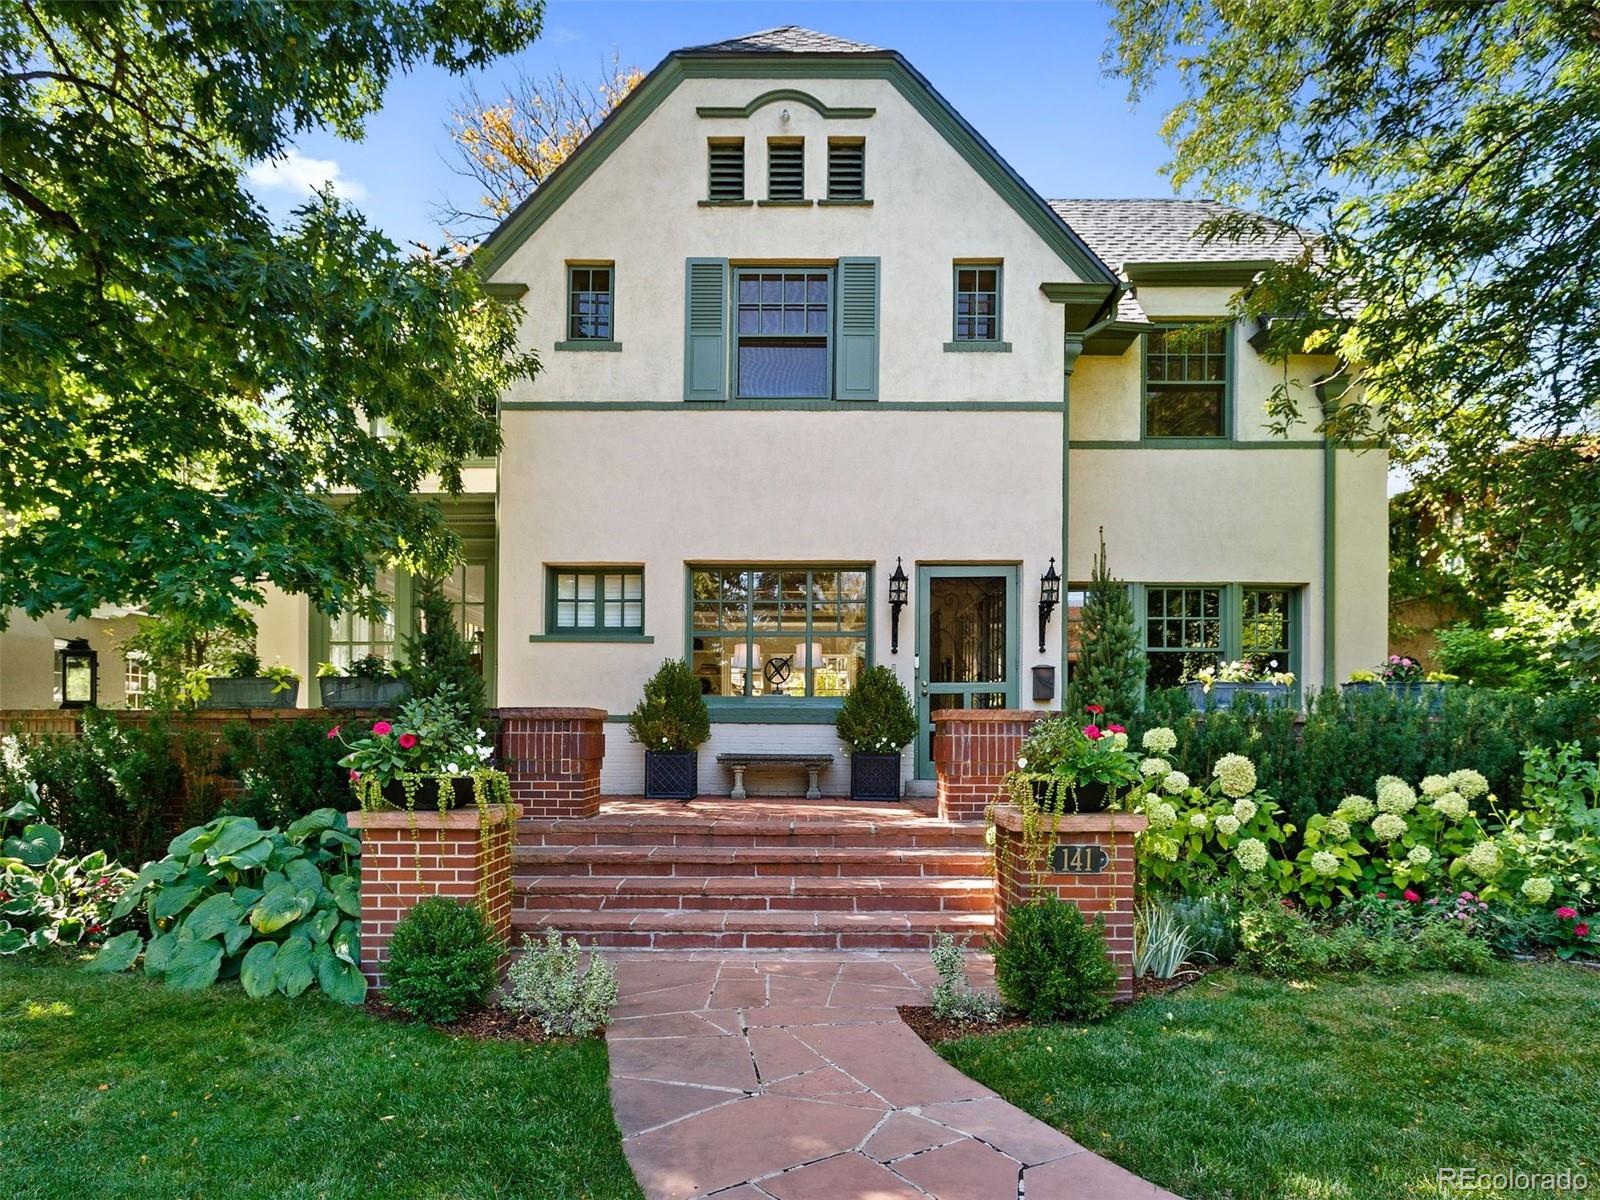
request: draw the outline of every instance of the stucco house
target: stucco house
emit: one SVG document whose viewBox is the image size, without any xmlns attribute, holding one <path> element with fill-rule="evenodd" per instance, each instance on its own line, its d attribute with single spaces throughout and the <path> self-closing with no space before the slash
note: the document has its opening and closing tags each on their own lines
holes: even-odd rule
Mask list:
<svg viewBox="0 0 1600 1200">
<path fill-rule="evenodd" d="M 1227 245 L 1203 242 L 1196 228 L 1221 206 L 1193 200 L 1045 200 L 897 53 L 789 27 L 671 53 L 562 167 L 477 250 L 475 262 L 496 293 L 521 307 L 523 335 L 545 364 L 535 381 L 502 397 L 503 455 L 469 470 L 469 494 L 449 504 L 468 553 L 451 586 L 499 705 L 590 705 L 608 710 L 604 791 L 637 793 L 644 759 L 620 722 L 663 657 L 684 656 L 702 682 L 715 725 L 700 760 L 703 792 L 727 792 L 717 750 L 838 748 L 831 725 L 840 697 L 866 663 L 889 663 L 927 713 L 945 707 L 1058 708 L 1071 655 L 1070 620 L 1103 532 L 1112 571 L 1132 586 L 1155 685 L 1171 684 L 1197 656 L 1269 655 L 1313 688 L 1381 658 L 1386 638 L 1386 458 L 1381 448 L 1331 448 L 1308 422 L 1286 439 L 1268 431 L 1264 401 L 1286 371 L 1312 413 L 1328 358 L 1263 359 L 1240 323 L 1178 338 L 1173 327 L 1220 318 L 1265 261 L 1299 249 L 1293 237 Z M 261 655 L 306 675 L 301 703 L 316 703 L 316 663 L 394 651 L 411 618 L 409 580 L 397 578 L 392 622 L 324 621 L 296 597 L 275 597 L 262 614 Z M 84 631 L 18 620 L 0 639 L 0 708 L 50 704 L 44 645 Z M 927 732 L 903 761 L 911 791 L 933 779 Z M 121 661 L 101 639 L 105 700 L 121 699 Z M 1057 571 L 1063 604 L 1041 623 L 1042 578 Z M 847 757 L 840 753 L 821 790 L 847 792 Z M 898 569 L 906 580 L 904 606 L 890 603 Z M 793 779 L 749 781 L 791 791 Z"/>
</svg>

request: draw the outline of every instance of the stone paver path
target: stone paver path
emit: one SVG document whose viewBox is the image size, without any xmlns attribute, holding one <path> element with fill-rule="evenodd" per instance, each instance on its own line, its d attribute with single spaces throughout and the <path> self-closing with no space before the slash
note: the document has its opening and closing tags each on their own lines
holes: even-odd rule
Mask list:
<svg viewBox="0 0 1600 1200">
<path fill-rule="evenodd" d="M 926 954 L 804 956 L 677 954 L 615 955 L 620 995 L 608 1037 L 613 1105 L 629 1160 L 649 1200 L 927 1200 L 1117 1200 L 1171 1197 L 1012 1106 L 945 1063 L 897 1016 L 896 1005 L 925 1003 L 934 974 Z M 980 987 L 993 973 L 987 959 L 974 959 L 970 971 Z"/>
</svg>

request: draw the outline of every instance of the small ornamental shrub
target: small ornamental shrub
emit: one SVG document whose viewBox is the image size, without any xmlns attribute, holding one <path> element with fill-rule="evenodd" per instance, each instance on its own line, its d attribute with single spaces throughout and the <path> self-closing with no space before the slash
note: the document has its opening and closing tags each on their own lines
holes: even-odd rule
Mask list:
<svg viewBox="0 0 1600 1200">
<path fill-rule="evenodd" d="M 687 663 L 680 659 L 666 659 L 645 685 L 643 697 L 628 718 L 630 739 L 651 751 L 691 751 L 710 737 L 709 716 L 700 685 Z"/>
<path fill-rule="evenodd" d="M 429 1023 L 447 1023 L 484 1004 L 498 983 L 498 964 L 502 948 L 477 903 L 461 903 L 449 897 L 435 896 L 422 900 L 396 925 L 389 948 L 390 956 L 386 969 L 390 1005 Z"/>
<path fill-rule="evenodd" d="M 1000 1017 L 1001 1005 L 993 995 L 971 988 L 967 981 L 964 950 L 966 941 L 958 942 L 949 932 L 939 932 L 931 953 L 938 980 L 932 992 L 932 1008 L 938 1018 L 955 1022 L 993 1024 Z"/>
<path fill-rule="evenodd" d="M 1237 947 L 1237 914 L 1230 896 L 1223 894 L 1173 898 L 1168 905 L 1174 920 L 1187 930 L 1194 956 L 1218 963 L 1227 963 L 1233 960 Z"/>
<path fill-rule="evenodd" d="M 455 622 L 453 607 L 437 580 L 419 581 L 417 604 L 418 620 L 416 632 L 406 637 L 404 647 L 405 666 L 401 674 L 410 684 L 413 695 L 418 698 L 430 698 L 448 687 L 453 700 L 463 707 L 467 724 L 480 725 L 487 713 L 487 691 L 480 671 L 473 659 L 480 651 L 461 634 Z"/>
<path fill-rule="evenodd" d="M 617 998 L 617 983 L 610 965 L 597 953 L 592 953 L 588 967 L 581 966 L 582 948 L 574 938 L 563 939 L 557 929 L 547 927 L 542 945 L 523 935 L 523 954 L 508 970 L 509 993 L 502 1000 L 503 1007 L 538 1020 L 546 1035 L 584 1036 L 602 1029 Z"/>
<path fill-rule="evenodd" d="M 1006 1003 L 1036 1021 L 1099 1019 L 1108 1013 L 1118 976 L 1106 953 L 1103 918 L 1087 923 L 1076 906 L 1049 895 L 1008 910 L 1006 939 L 994 948 L 996 983 Z"/>
<path fill-rule="evenodd" d="M 1292 977 L 1313 969 L 1319 957 L 1314 930 L 1310 922 L 1303 913 L 1283 903 L 1271 902 L 1249 908 L 1240 914 L 1238 948 L 1235 960 L 1240 967 L 1261 974 L 1279 977 Z"/>
<path fill-rule="evenodd" d="M 879 664 L 868 668 L 860 674 L 846 695 L 836 721 L 836 729 L 841 740 L 857 753 L 897 753 L 916 737 L 917 721 L 910 695 L 889 666 Z"/>
</svg>

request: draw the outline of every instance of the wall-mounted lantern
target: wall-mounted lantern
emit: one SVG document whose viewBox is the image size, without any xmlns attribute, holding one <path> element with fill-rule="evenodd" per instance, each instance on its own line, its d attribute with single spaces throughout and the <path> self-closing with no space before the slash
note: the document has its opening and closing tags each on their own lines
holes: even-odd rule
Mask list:
<svg viewBox="0 0 1600 1200">
<path fill-rule="evenodd" d="M 889 595 L 891 610 L 891 654 L 898 653 L 899 621 L 901 612 L 908 602 L 908 578 L 903 569 L 901 559 L 897 555 L 897 566 L 889 581 Z"/>
<path fill-rule="evenodd" d="M 1050 616 L 1059 603 L 1060 597 L 1060 578 L 1055 567 L 1055 561 L 1052 555 L 1047 571 L 1041 578 L 1041 590 L 1039 604 L 1039 652 L 1044 653 L 1046 646 L 1046 630 Z"/>
<path fill-rule="evenodd" d="M 74 708 L 93 707 L 97 704 L 98 683 L 98 654 L 84 637 L 68 641 L 58 654 L 59 666 L 59 686 L 62 708 Z"/>
</svg>

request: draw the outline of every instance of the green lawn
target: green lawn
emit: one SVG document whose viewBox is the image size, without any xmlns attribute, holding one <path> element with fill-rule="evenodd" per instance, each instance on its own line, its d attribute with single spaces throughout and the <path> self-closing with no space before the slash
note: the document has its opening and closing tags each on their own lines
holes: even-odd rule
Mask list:
<svg viewBox="0 0 1600 1200">
<path fill-rule="evenodd" d="M 314 995 L 252 1002 L 231 983 L 196 994 L 177 993 L 138 978 L 89 976 L 74 967 L 0 959 L 0 1194 L 9 1197 L 526 1197 L 532 1200 L 638 1197 L 609 1107 L 606 1052 L 602 1041 L 543 1045 L 474 1041 L 365 1015 Z"/>
<path fill-rule="evenodd" d="M 1507 968 L 1485 978 L 1425 974 L 1382 980 L 1360 977 L 1283 983 L 1223 972 L 1168 997 L 1144 1000 L 1098 1026 L 1045 1028 L 965 1038 L 939 1048 L 953 1065 L 1097 1152 L 1190 1200 L 1395 1200 L 1446 1195 L 1553 1197 L 1554 1191 L 1440 1191 L 1435 1182 L 1438 1166 L 1584 1172 L 1591 1190 L 1600 1188 L 1600 973 L 1570 966 Z"/>
</svg>

